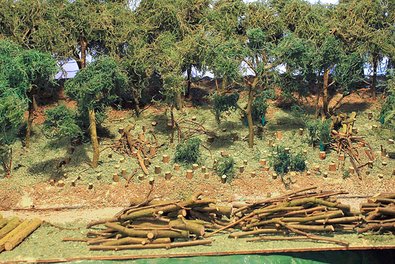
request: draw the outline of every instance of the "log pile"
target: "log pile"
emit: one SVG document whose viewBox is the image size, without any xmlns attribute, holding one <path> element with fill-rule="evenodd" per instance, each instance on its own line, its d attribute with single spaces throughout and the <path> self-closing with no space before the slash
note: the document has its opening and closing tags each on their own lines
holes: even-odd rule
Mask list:
<svg viewBox="0 0 395 264">
<path fill-rule="evenodd" d="M 0 214 L 0 253 L 4 251 L 8 251 L 12 250 L 39 227 L 41 226 L 42 222 L 40 219 L 30 219 L 22 220 L 16 217 L 4 218 Z"/>
<path fill-rule="evenodd" d="M 119 130 L 121 137 L 116 141 L 112 147 L 113 150 L 119 153 L 130 156 L 135 157 L 138 161 L 138 163 L 142 170 L 146 176 L 148 174 L 147 163 L 149 163 L 149 160 L 156 156 L 157 150 L 160 146 L 156 137 L 153 130 L 146 131 L 145 127 L 140 134 L 136 137 L 131 134 L 135 127 L 134 125 L 130 125 L 125 128 Z"/>
<path fill-rule="evenodd" d="M 357 229 L 358 233 L 363 233 L 369 231 L 387 232 L 388 231 L 395 232 L 395 193 L 383 193 L 375 197 L 368 199 L 367 203 L 362 203 L 360 207 L 361 212 L 364 216 L 364 225 Z"/>
<path fill-rule="evenodd" d="M 363 219 L 357 214 L 350 211 L 350 206 L 337 202 L 334 196 L 341 193 L 329 192 L 321 192 L 311 191 L 316 188 L 309 188 L 301 191 L 294 192 L 290 194 L 275 198 L 271 198 L 246 205 L 241 207 L 234 211 L 234 220 L 231 224 L 208 235 L 209 236 L 232 227 L 233 228 L 241 229 L 242 231 L 233 232 L 228 236 L 231 238 L 239 238 L 246 237 L 248 242 L 270 240 L 299 240 L 303 239 L 323 241 L 338 244 L 346 247 L 348 243 L 334 239 L 330 237 L 317 235 L 317 233 L 333 234 L 336 231 L 352 231 L 355 224 Z"/>
<path fill-rule="evenodd" d="M 331 135 L 332 139 L 331 148 L 335 150 L 339 155 L 347 155 L 350 159 L 350 161 L 355 171 L 359 178 L 361 178 L 360 169 L 365 166 L 369 165 L 375 158 L 374 153 L 371 147 L 365 140 L 363 136 L 356 136 L 356 130 L 353 126 L 356 117 L 356 113 L 352 112 L 349 117 L 343 114 L 339 114 L 338 116 L 332 116 L 332 128 Z"/>
<path fill-rule="evenodd" d="M 90 245 L 90 250 L 111 250 L 161 248 L 170 248 L 200 245 L 209 245 L 212 241 L 208 239 L 203 239 L 206 233 L 217 229 L 227 225 L 233 208 L 229 206 L 219 206 L 215 205 L 215 201 L 210 199 L 201 199 L 199 193 L 186 200 L 168 201 L 162 201 L 147 199 L 143 202 L 135 204 L 123 210 L 110 219 L 105 219 L 93 222 L 87 225 L 91 230 L 87 233 L 88 238 L 83 240 Z M 91 229 L 99 224 L 101 228 Z M 65 239 L 66 242 L 75 239 Z"/>
</svg>

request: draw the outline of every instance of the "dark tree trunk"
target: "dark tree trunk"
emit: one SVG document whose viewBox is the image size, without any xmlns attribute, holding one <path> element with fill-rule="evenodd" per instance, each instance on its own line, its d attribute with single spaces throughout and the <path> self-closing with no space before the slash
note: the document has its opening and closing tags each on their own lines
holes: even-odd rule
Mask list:
<svg viewBox="0 0 395 264">
<path fill-rule="evenodd" d="M 257 79 L 258 81 L 257 77 L 250 86 L 249 89 L 247 106 L 246 110 L 247 118 L 249 133 L 249 141 L 248 139 L 249 148 L 253 148 L 254 142 L 254 127 L 252 115 L 252 105 L 254 98 L 254 94 L 253 94 L 257 84 Z"/>
<path fill-rule="evenodd" d="M 377 81 L 377 77 L 378 61 L 378 54 L 373 54 L 372 63 L 373 70 L 372 83 L 371 87 L 372 97 L 375 98 L 376 98 L 376 91 Z"/>
<path fill-rule="evenodd" d="M 187 70 L 187 84 L 186 95 L 184 95 L 188 98 L 190 95 L 191 86 L 192 80 L 191 82 L 192 74 L 191 76 L 192 72 L 192 65 L 189 65 L 189 66 Z"/>
<path fill-rule="evenodd" d="M 28 148 L 30 147 L 31 136 L 33 123 L 34 117 L 34 105 L 36 104 L 34 96 L 29 96 L 28 113 L 27 123 L 25 139 L 25 147 Z"/>
<path fill-rule="evenodd" d="M 81 69 L 86 67 L 86 63 L 87 49 L 87 41 L 85 37 L 81 36 L 80 39 L 81 58 L 80 60 L 81 64 Z"/>
</svg>

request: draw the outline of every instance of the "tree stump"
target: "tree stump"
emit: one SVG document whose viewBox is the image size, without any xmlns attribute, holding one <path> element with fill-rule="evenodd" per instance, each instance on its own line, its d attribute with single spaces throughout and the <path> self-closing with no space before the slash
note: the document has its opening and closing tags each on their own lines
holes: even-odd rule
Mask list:
<svg viewBox="0 0 395 264">
<path fill-rule="evenodd" d="M 243 163 L 245 166 L 249 163 L 248 162 L 247 160 L 244 160 Z"/>
<path fill-rule="evenodd" d="M 207 170 L 206 166 L 202 166 L 201 169 L 202 173 L 205 173 Z"/>
<path fill-rule="evenodd" d="M 119 161 L 120 163 L 124 163 L 125 162 L 125 158 L 123 157 L 121 157 Z"/>
<path fill-rule="evenodd" d="M 152 185 L 154 184 L 155 180 L 153 177 L 150 177 L 149 180 L 149 184 Z"/>
<path fill-rule="evenodd" d="M 57 183 L 57 186 L 60 187 L 64 187 L 65 185 L 64 181 L 63 180 L 59 180 Z"/>
<path fill-rule="evenodd" d="M 392 139 L 388 139 L 388 144 L 394 144 L 394 140 Z"/>
<path fill-rule="evenodd" d="M 76 183 L 74 179 L 71 183 L 71 186 L 74 187 L 76 186 Z"/>
<path fill-rule="evenodd" d="M 244 172 L 245 168 L 242 164 L 240 167 L 239 165 L 239 172 L 242 173 Z"/>
<path fill-rule="evenodd" d="M 284 148 L 285 153 L 289 154 L 290 152 L 290 148 Z"/>
<path fill-rule="evenodd" d="M 205 174 L 204 172 L 204 177 L 205 179 L 209 179 L 210 174 L 207 172 Z"/>
<path fill-rule="evenodd" d="M 99 172 L 96 177 L 98 179 L 96 180 L 101 180 L 102 176 L 101 172 L 100 174 Z"/>
<path fill-rule="evenodd" d="M 276 134 L 276 139 L 278 140 L 282 140 L 283 136 L 283 135 L 282 131 L 277 131 Z"/>
<path fill-rule="evenodd" d="M 148 159 L 150 158 L 144 158 L 144 164 L 147 168 L 151 163 L 150 160 Z"/>
<path fill-rule="evenodd" d="M 323 160 L 326 158 L 326 152 L 324 151 L 320 151 L 319 153 L 319 157 L 322 161 Z"/>
<path fill-rule="evenodd" d="M 382 166 L 387 166 L 387 162 L 386 161 L 382 161 Z"/>
<path fill-rule="evenodd" d="M 222 157 L 229 157 L 229 153 L 228 153 L 225 151 L 221 151 L 220 153 Z"/>
<path fill-rule="evenodd" d="M 162 162 L 165 163 L 169 163 L 170 159 L 169 155 L 163 155 L 162 158 Z"/>
<path fill-rule="evenodd" d="M 91 189 L 89 190 L 93 189 L 93 183 L 89 183 L 88 185 L 88 189 Z"/>
<path fill-rule="evenodd" d="M 138 154 L 137 150 L 133 150 L 132 153 L 132 157 L 136 158 L 137 156 L 137 152 Z"/>
<path fill-rule="evenodd" d="M 139 174 L 138 176 L 138 180 L 140 180 L 140 181 L 144 180 L 144 174 Z"/>
<path fill-rule="evenodd" d="M 192 116 L 191 119 L 192 121 L 196 121 L 197 117 L 196 119 L 196 116 Z"/>
<path fill-rule="evenodd" d="M 176 163 L 175 165 L 174 163 L 174 169 L 175 171 L 179 171 L 180 169 L 180 165 Z"/>
<path fill-rule="evenodd" d="M 338 157 L 339 162 L 340 161 L 344 161 L 345 160 L 345 156 L 342 152 Z"/>
<path fill-rule="evenodd" d="M 299 128 L 299 135 L 302 136 L 304 132 L 304 129 L 303 128 Z"/>
<path fill-rule="evenodd" d="M 199 165 L 197 164 L 193 164 L 192 167 L 192 168 L 195 172 L 199 167 Z"/>
<path fill-rule="evenodd" d="M 156 156 L 156 147 L 152 146 L 150 146 L 149 151 L 149 152 L 151 156 L 151 157 Z"/>
<path fill-rule="evenodd" d="M 263 166 L 265 166 L 267 163 L 266 159 L 261 159 L 260 161 L 260 165 Z"/>
<path fill-rule="evenodd" d="M 118 174 L 116 172 L 113 176 L 113 181 L 115 182 L 119 182 L 120 179 Z"/>
<path fill-rule="evenodd" d="M 369 168 L 373 168 L 373 161 L 368 161 L 368 166 Z"/>
<path fill-rule="evenodd" d="M 161 167 L 159 166 L 155 166 L 154 170 L 155 174 L 160 174 L 161 172 Z"/>
<path fill-rule="evenodd" d="M 251 172 L 251 177 L 256 177 L 257 173 L 255 172 Z"/>
<path fill-rule="evenodd" d="M 170 171 L 166 171 L 168 172 L 165 172 L 165 178 L 166 180 L 170 180 L 172 176 L 172 175 Z"/>
<path fill-rule="evenodd" d="M 186 173 L 186 178 L 188 179 L 192 179 L 193 177 L 193 171 L 191 170 L 187 170 Z"/>
<path fill-rule="evenodd" d="M 270 167 L 269 166 L 265 166 L 264 168 L 263 166 L 263 171 L 267 171 L 266 172 L 270 170 Z"/>
<path fill-rule="evenodd" d="M 127 173 L 126 169 L 122 169 L 121 172 L 121 176 L 126 179 L 127 175 Z"/>
<path fill-rule="evenodd" d="M 272 179 L 277 179 L 278 175 L 277 173 L 273 173 L 272 175 Z"/>
<path fill-rule="evenodd" d="M 222 183 L 226 183 L 227 177 L 226 175 L 222 175 L 221 180 Z"/>
<path fill-rule="evenodd" d="M 214 137 L 210 136 L 207 137 L 207 142 L 209 143 L 213 143 L 214 141 Z"/>
<path fill-rule="evenodd" d="M 54 179 L 50 179 L 49 182 L 50 185 L 53 186 L 55 185 L 55 180 Z"/>
<path fill-rule="evenodd" d="M 350 174 L 354 174 L 355 172 L 355 170 L 353 166 L 350 166 L 349 168 L 349 172 Z"/>
<path fill-rule="evenodd" d="M 372 112 L 368 112 L 368 118 L 370 121 L 373 117 L 373 113 Z"/>
<path fill-rule="evenodd" d="M 328 173 L 326 172 L 324 172 L 323 175 L 324 178 L 327 178 L 328 177 Z"/>
<path fill-rule="evenodd" d="M 336 169 L 336 164 L 333 162 L 329 164 L 329 171 L 334 172 L 332 171 L 336 171 L 337 167 Z"/>
<path fill-rule="evenodd" d="M 151 124 L 153 127 L 157 126 L 157 122 L 156 121 L 152 121 L 154 122 L 151 122 Z"/>
</svg>

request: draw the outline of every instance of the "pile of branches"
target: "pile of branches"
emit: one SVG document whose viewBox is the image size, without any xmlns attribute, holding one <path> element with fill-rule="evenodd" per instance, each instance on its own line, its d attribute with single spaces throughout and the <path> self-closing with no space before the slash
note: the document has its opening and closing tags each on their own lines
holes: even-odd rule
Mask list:
<svg viewBox="0 0 395 264">
<path fill-rule="evenodd" d="M 364 225 L 358 229 L 358 233 L 363 233 L 369 231 L 377 231 L 381 232 L 390 231 L 395 232 L 395 193 L 383 193 L 375 197 L 368 199 L 367 203 L 362 203 L 360 209 L 364 217 Z"/>
<path fill-rule="evenodd" d="M 146 166 L 147 162 L 145 160 L 149 160 L 156 156 L 157 149 L 162 146 L 158 144 L 158 141 L 153 131 L 153 130 L 146 131 L 144 127 L 141 133 L 139 133 L 138 137 L 133 136 L 131 132 L 135 129 L 135 125 L 129 125 L 123 129 L 118 129 L 121 137 L 113 144 L 112 149 L 119 153 L 137 158 L 139 164 L 144 174 L 148 175 L 148 170 Z M 146 134 L 147 133 L 151 135 L 149 138 Z"/>
<path fill-rule="evenodd" d="M 221 228 L 229 223 L 232 207 L 224 206 L 217 206 L 214 200 L 208 199 L 201 199 L 201 194 L 195 194 L 188 199 L 175 201 L 164 201 L 148 199 L 124 209 L 112 218 L 96 221 L 89 224 L 88 228 L 100 225 L 105 227 L 91 230 L 87 233 L 88 238 L 83 240 L 87 242 L 90 246 L 90 250 L 121 250 L 125 249 L 170 248 L 200 245 L 208 245 L 213 242 L 208 239 L 204 239 L 205 233 L 216 229 Z M 71 241 L 66 238 L 65 241 Z"/>
<path fill-rule="evenodd" d="M 361 178 L 360 169 L 368 164 L 375 159 L 374 153 L 369 143 L 365 140 L 363 136 L 358 136 L 354 134 L 353 126 L 356 117 L 356 113 L 354 112 L 347 116 L 341 114 L 337 116 L 332 117 L 332 126 L 333 130 L 331 132 L 332 141 L 331 146 L 332 149 L 336 150 L 339 155 L 342 153 L 345 155 L 349 156 L 352 165 L 355 171 L 359 178 Z M 363 161 L 363 156 L 367 158 L 367 160 Z"/>
<path fill-rule="evenodd" d="M 171 142 L 175 141 L 174 140 L 174 131 L 177 131 L 177 138 L 179 144 L 182 140 L 187 140 L 198 135 L 204 135 L 215 136 L 213 132 L 208 131 L 204 126 L 203 123 L 200 123 L 194 120 L 190 120 L 186 118 L 181 118 L 176 120 L 174 119 L 170 124 L 173 130 L 171 138 Z"/>
<path fill-rule="evenodd" d="M 234 211 L 234 221 L 229 225 L 210 234 L 209 236 L 229 228 L 237 228 L 243 230 L 240 232 L 233 232 L 228 236 L 232 238 L 248 237 L 248 242 L 271 240 L 315 240 L 328 242 L 337 244 L 348 247 L 348 243 L 334 239 L 330 237 L 317 235 L 316 233 L 323 233 L 330 234 L 336 231 L 352 231 L 356 223 L 362 220 L 361 216 L 350 211 L 350 206 L 338 202 L 332 197 L 342 192 L 321 192 L 311 191 L 317 187 L 313 187 L 275 198 L 271 198 L 246 205 L 241 207 Z M 273 236 L 278 234 L 282 236 Z"/>
</svg>

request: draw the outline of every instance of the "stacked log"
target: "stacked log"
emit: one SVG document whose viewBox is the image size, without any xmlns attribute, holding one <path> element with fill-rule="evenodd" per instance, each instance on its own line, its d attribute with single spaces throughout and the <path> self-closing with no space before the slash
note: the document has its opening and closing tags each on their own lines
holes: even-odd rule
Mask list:
<svg viewBox="0 0 395 264">
<path fill-rule="evenodd" d="M 17 246 L 32 233 L 40 226 L 41 226 L 42 222 L 40 219 L 27 219 L 23 221 L 16 217 L 8 218 L 0 218 L 0 253 L 5 250 L 9 251 L 13 249 Z"/>
<path fill-rule="evenodd" d="M 207 233 L 227 225 L 232 211 L 232 206 L 220 206 L 216 205 L 214 200 L 208 199 L 201 199 L 199 193 L 186 200 L 166 201 L 161 201 L 148 199 L 124 209 L 112 218 L 100 220 L 88 224 L 88 228 L 100 225 L 99 229 L 90 230 L 87 234 L 88 238 L 85 240 L 90 246 L 90 250 L 117 250 L 128 249 L 169 248 L 202 245 L 209 245 L 212 241 L 208 239 L 204 239 L 204 235 Z M 70 241 L 69 238 L 64 241 Z"/>
<path fill-rule="evenodd" d="M 362 217 L 355 213 L 351 212 L 350 206 L 337 202 L 334 196 L 341 193 L 329 192 L 315 192 L 313 187 L 275 198 L 271 198 L 245 205 L 234 211 L 234 221 L 226 227 L 217 230 L 205 236 L 210 236 L 220 231 L 224 231 L 228 228 L 235 228 L 243 230 L 229 234 L 229 238 L 237 238 L 246 237 L 248 242 L 267 240 L 297 240 L 304 239 L 324 241 L 341 245 L 347 246 L 347 243 L 325 236 L 320 236 L 316 233 L 332 233 L 336 231 L 352 231 L 355 224 L 362 221 Z M 273 234 L 280 234 L 284 236 L 273 238 Z"/>
<path fill-rule="evenodd" d="M 358 233 L 363 233 L 368 231 L 387 232 L 395 233 L 395 193 L 382 193 L 375 197 L 368 199 L 367 203 L 361 203 L 360 209 L 365 219 L 364 225 L 357 229 Z"/>
</svg>

